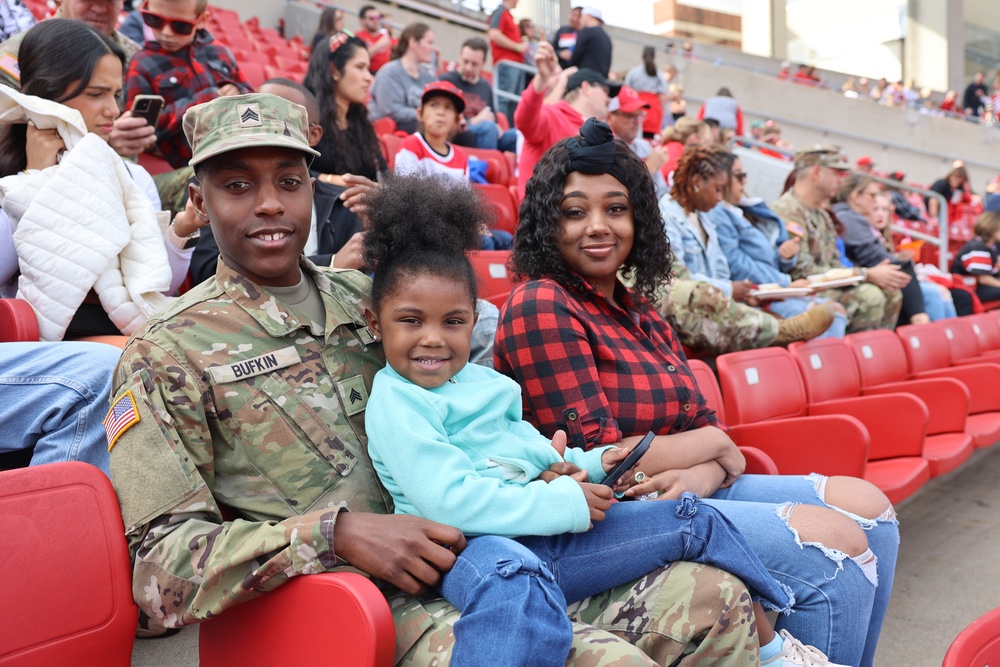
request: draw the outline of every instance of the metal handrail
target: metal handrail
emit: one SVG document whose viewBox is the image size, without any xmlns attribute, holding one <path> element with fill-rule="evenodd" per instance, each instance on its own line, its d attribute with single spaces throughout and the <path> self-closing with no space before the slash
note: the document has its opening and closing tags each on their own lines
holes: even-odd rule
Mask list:
<svg viewBox="0 0 1000 667">
<path fill-rule="evenodd" d="M 494 64 L 492 76 L 492 86 L 494 97 L 499 105 L 499 99 L 513 100 L 516 105 L 521 99 L 521 95 L 514 94 L 507 91 L 501 90 L 498 86 L 498 82 L 500 78 L 498 74 L 501 68 L 508 67 L 524 71 L 533 75 L 537 75 L 537 68 L 525 64 L 507 60 L 502 60 Z M 513 118 L 507 120 L 513 124 Z"/>
<path fill-rule="evenodd" d="M 770 151 L 779 153 L 791 159 L 795 158 L 793 152 L 787 150 L 766 142 L 762 142 L 749 137 L 741 136 L 734 136 L 729 140 L 727 148 L 731 150 L 733 145 L 737 143 L 747 147 L 764 148 Z"/>
</svg>

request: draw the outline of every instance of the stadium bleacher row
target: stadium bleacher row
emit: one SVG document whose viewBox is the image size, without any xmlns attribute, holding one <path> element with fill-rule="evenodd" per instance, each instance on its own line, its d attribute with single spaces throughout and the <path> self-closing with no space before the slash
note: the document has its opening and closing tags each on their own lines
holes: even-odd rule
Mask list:
<svg viewBox="0 0 1000 667">
<path fill-rule="evenodd" d="M 775 474 L 855 475 L 875 483 L 895 504 L 913 495 L 929 480 L 962 467 L 974 451 L 1000 442 L 1000 399 L 993 380 L 1000 368 L 1000 311 L 991 311 L 926 325 L 848 335 L 844 340 L 828 339 L 724 355 L 715 359 L 716 369 L 701 361 L 690 361 L 700 388 L 752 463 L 750 470 Z M 120 517 L 110 484 L 73 464 L 57 464 L 40 480 L 24 471 L 0 472 L 0 528 L 7 536 L 24 530 L 5 520 L 16 515 L 11 504 L 45 496 L 45 500 L 16 512 L 41 512 L 46 503 L 57 503 L 67 527 L 101 525 L 105 531 L 96 537 L 81 530 L 72 557 L 86 557 L 92 592 L 54 618 L 44 600 L 25 612 L 17 595 L 6 597 L 0 608 L 19 621 L 0 645 L 0 662 L 17 665 L 72 656 L 82 665 L 93 652 L 95 664 L 128 664 L 134 619 L 130 619 L 130 574 Z M 345 665 L 384 665 L 392 663 L 392 622 L 380 593 L 365 579 L 342 574 L 300 578 L 277 591 L 204 624 L 202 631 L 202 665 L 305 661 L 337 645 L 349 652 L 335 656 Z M 213 7 L 209 30 L 230 49 L 254 86 L 273 76 L 302 81 L 310 51 L 298 36 L 288 40 L 253 18 L 242 22 L 236 12 Z M 475 186 L 496 210 L 495 227 L 513 233 L 518 219 L 514 154 L 480 149 L 464 149 L 487 163 L 487 184 Z M 986 647 L 1000 660 L 1000 616 L 996 612 L 959 637 L 944 663 L 948 667 L 983 663 Z M 482 297 L 501 307 L 514 283 L 507 271 L 507 251 L 485 251 L 472 254 Z M 37 323 L 28 304 L 5 299 L 0 300 L 0 342 L 38 339 Z M 44 580 L 52 596 L 81 581 L 78 571 L 69 582 L 51 578 L 51 573 L 39 571 L 18 580 L 18 590 L 33 598 Z M 957 208 L 949 223 L 951 253 L 971 237 L 972 224 L 982 208 Z M 389 168 L 401 138 L 391 122 L 374 124 Z M 914 230 L 936 235 L 938 221 L 928 218 L 908 225 Z M 52 13 L 45 0 L 24 0 L 39 19 Z M 920 260 L 934 264 L 936 250 L 927 244 Z M 143 158 L 154 174 L 167 164 Z M 21 554 L 42 546 L 25 541 Z M 301 626 L 302 618 L 316 619 L 316 626 Z M 94 599 L 108 604 L 94 613 Z"/>
</svg>

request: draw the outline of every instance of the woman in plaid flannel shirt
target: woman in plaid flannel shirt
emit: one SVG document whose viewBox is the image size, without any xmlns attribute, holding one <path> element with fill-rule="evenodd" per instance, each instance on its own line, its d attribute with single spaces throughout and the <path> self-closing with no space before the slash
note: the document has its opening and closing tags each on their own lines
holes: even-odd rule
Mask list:
<svg viewBox="0 0 1000 667">
<path fill-rule="evenodd" d="M 571 446 L 589 448 L 614 443 L 629 447 L 650 429 L 659 435 L 638 466 L 647 478 L 626 492 L 631 497 L 654 493 L 672 499 L 689 490 L 707 499 L 736 524 L 774 576 L 794 591 L 797 611 L 776 624 L 840 663 L 870 666 L 890 595 L 899 538 L 894 509 L 882 492 L 863 480 L 843 477 L 742 475 L 743 459 L 697 388 L 675 335 L 649 302 L 669 277 L 671 258 L 651 178 L 643 163 L 619 140 L 613 144 L 614 158 L 603 175 L 581 174 L 564 139 L 546 153 L 528 184 L 512 256 L 513 270 L 526 280 L 515 287 L 503 309 L 495 343 L 495 367 L 517 381 L 524 391 L 524 416 L 549 438 L 557 429 L 568 431 Z M 634 287 L 627 288 L 618 276 L 625 276 Z"/>
</svg>

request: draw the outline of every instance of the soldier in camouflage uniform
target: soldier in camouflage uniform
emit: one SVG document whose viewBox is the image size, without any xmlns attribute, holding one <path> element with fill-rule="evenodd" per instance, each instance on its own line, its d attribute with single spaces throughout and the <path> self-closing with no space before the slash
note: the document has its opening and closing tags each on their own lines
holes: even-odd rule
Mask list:
<svg viewBox="0 0 1000 667">
<path fill-rule="evenodd" d="M 188 111 L 184 124 L 201 184 L 190 192 L 199 218 L 210 219 L 222 252 L 215 279 L 199 285 L 154 317 L 130 341 L 116 370 L 108 426 L 112 479 L 119 498 L 134 565 L 133 593 L 146 628 L 177 627 L 204 619 L 276 588 L 293 576 L 337 570 L 351 565 L 371 575 L 385 592 L 395 621 L 397 665 L 444 664 L 450 657 L 457 611 L 427 590 L 450 565 L 465 539 L 455 529 L 414 517 L 393 515 L 390 498 L 378 481 L 366 452 L 364 412 L 374 374 L 385 364 L 382 351 L 364 325 L 363 308 L 370 282 L 361 273 L 318 268 L 300 256 L 312 210 L 306 156 L 315 154 L 306 143 L 305 109 L 270 95 L 224 97 Z M 740 580 L 708 566 L 678 563 L 572 606 L 575 634 L 569 665 L 757 665 L 757 638 L 749 595 Z M 242 520 L 224 521 L 223 505 Z"/>
<path fill-rule="evenodd" d="M 841 159 L 838 147 L 820 145 L 797 151 L 795 158 L 796 184 L 772 205 L 773 211 L 788 223 L 793 223 L 801 228 L 803 247 L 798 254 L 796 264 L 790 272 L 793 279 L 803 278 L 837 268 L 844 268 L 836 244 L 837 232 L 829 213 L 821 206 L 835 194 L 841 177 L 851 167 Z M 865 282 L 853 287 L 827 290 L 817 295 L 839 302 L 845 308 L 849 322 L 848 333 L 881 328 L 893 329 L 898 319 L 902 303 L 900 288 L 909 277 L 898 268 L 888 263 L 867 269 L 855 268 L 854 273 L 865 277 Z"/>
</svg>

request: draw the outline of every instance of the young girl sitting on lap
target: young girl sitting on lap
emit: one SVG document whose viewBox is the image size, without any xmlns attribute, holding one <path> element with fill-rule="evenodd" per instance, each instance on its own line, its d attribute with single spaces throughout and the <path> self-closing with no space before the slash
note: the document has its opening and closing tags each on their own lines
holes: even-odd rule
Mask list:
<svg viewBox="0 0 1000 667">
<path fill-rule="evenodd" d="M 373 465 L 395 504 L 395 511 L 447 523 L 474 537 L 441 582 L 442 595 L 463 612 L 455 628 L 455 664 L 493 665 L 500 654 L 507 665 L 564 665 L 572 632 L 565 605 L 679 559 L 712 564 L 739 576 L 761 601 L 784 612 L 792 603 L 782 586 L 773 580 L 737 530 L 718 512 L 689 493 L 676 500 L 614 503 L 611 488 L 599 484 L 628 451 L 614 446 L 585 451 L 567 446 L 564 432 L 550 440 L 521 418 L 521 391 L 515 382 L 491 370 L 468 363 L 471 333 L 476 319 L 476 278 L 465 252 L 477 247 L 478 230 L 486 214 L 473 192 L 432 179 L 398 177 L 387 180 L 368 202 L 369 224 L 365 239 L 365 265 L 375 268 L 371 309 L 366 312 L 369 329 L 382 342 L 388 365 L 376 375 L 365 419 Z M 775 636 L 759 604 L 755 604 L 756 621 L 774 656 L 788 640 Z M 789 665 L 798 663 L 775 661 L 764 664 Z"/>
</svg>

